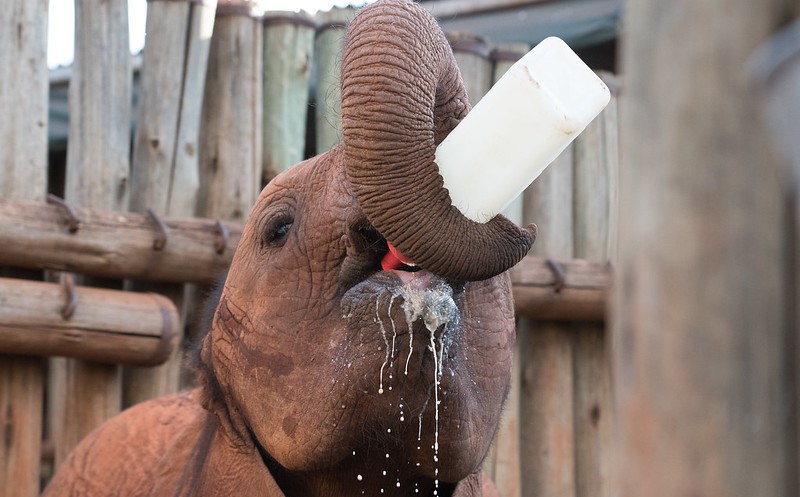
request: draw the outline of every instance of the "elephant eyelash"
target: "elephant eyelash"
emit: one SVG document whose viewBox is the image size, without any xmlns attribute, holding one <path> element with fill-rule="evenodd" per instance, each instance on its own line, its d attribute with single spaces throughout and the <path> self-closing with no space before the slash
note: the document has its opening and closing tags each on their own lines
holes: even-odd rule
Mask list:
<svg viewBox="0 0 800 497">
<path fill-rule="evenodd" d="M 294 221 L 293 217 L 286 215 L 282 215 L 274 218 L 269 222 L 264 230 L 262 240 L 262 248 L 269 246 L 273 247 L 282 246 L 285 242 L 290 232 Z"/>
</svg>

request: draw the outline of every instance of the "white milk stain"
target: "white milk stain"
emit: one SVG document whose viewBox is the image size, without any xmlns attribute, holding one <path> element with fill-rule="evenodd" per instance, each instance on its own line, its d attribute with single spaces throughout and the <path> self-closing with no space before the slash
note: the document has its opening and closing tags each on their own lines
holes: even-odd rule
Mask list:
<svg viewBox="0 0 800 497">
<path fill-rule="evenodd" d="M 430 339 L 428 348 L 433 355 L 434 363 L 434 404 L 435 421 L 434 442 L 435 484 L 434 495 L 438 495 L 438 461 L 439 413 L 439 391 L 444 357 L 446 353 L 445 339 L 449 326 L 456 324 L 458 317 L 457 307 L 452 297 L 452 290 L 449 286 L 443 285 L 432 288 L 421 290 L 406 285 L 395 290 L 394 296 L 400 295 L 404 296 L 403 307 L 407 325 L 410 333 L 416 320 L 422 318 L 424 324 L 430 335 Z M 422 416 L 427 406 L 427 400 L 419 416 L 418 441 L 421 441 Z M 435 330 L 444 326 L 437 352 Z M 406 362 L 406 375 L 408 363 L 413 349 L 410 349 L 408 358 Z"/>
<path fill-rule="evenodd" d="M 385 358 L 380 371 L 380 382 L 378 392 L 379 394 L 383 394 L 384 391 L 383 386 L 383 375 L 384 369 L 389 361 L 389 353 L 390 355 L 388 340 L 386 334 L 386 330 L 384 326 L 383 322 L 380 316 L 380 299 L 376 299 L 376 320 L 379 324 L 382 336 L 385 343 L 386 351 Z"/>
<path fill-rule="evenodd" d="M 408 375 L 408 369 L 413 352 L 413 323 L 420 318 L 431 336 L 427 349 L 431 351 L 434 361 L 434 380 L 433 385 L 435 405 L 434 411 L 435 419 L 434 446 L 435 480 L 434 495 L 438 495 L 439 479 L 438 457 L 439 419 L 439 392 L 444 360 L 452 338 L 448 332 L 458 326 L 458 311 L 452 295 L 452 289 L 444 283 L 432 288 L 420 289 L 406 285 L 396 288 L 392 292 L 387 311 L 392 327 L 392 344 L 389 344 L 386 328 L 380 314 L 380 298 L 376 299 L 375 320 L 378 324 L 386 348 L 384 360 L 380 372 L 378 394 L 384 394 L 383 376 L 387 365 L 390 367 L 389 376 L 390 381 L 392 377 L 391 369 L 395 353 L 397 330 L 391 311 L 395 300 L 399 296 L 403 297 L 402 305 L 409 335 L 409 351 L 403 373 Z M 422 417 L 428 405 L 429 397 L 419 414 L 418 441 L 421 441 Z M 435 331 L 443 327 L 437 348 Z M 400 422 L 405 420 L 401 401 L 400 408 Z M 420 491 L 415 483 L 415 494 Z M 385 492 L 385 488 L 381 488 L 381 493 Z M 386 459 L 390 458 L 387 452 Z M 401 484 L 398 479 L 397 486 Z M 417 461 L 416 466 L 421 466 Z M 417 450 L 422 449 L 418 445 Z M 345 317 L 350 317 L 350 313 Z"/>
</svg>

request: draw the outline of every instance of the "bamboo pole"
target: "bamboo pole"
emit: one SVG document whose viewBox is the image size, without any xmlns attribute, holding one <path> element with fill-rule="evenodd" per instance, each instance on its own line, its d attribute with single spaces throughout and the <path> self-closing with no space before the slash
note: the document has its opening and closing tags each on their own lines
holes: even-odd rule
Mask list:
<svg viewBox="0 0 800 497">
<path fill-rule="evenodd" d="M 505 497 L 521 497 L 521 487 L 520 448 L 519 444 L 520 432 L 520 394 L 521 382 L 520 359 L 522 352 L 519 348 L 520 342 L 516 341 L 515 348 L 511 387 L 505 406 L 503 417 L 494 442 L 489 465 L 484 465 L 495 484 L 499 493 Z M 493 65 L 492 82 L 496 83 L 514 63 L 528 51 L 529 45 L 521 43 L 507 43 L 496 45 L 491 54 Z M 523 224 L 523 196 L 519 195 L 502 213 L 517 225 Z M 517 321 L 517 333 L 523 333 L 529 326 L 528 321 L 524 318 Z M 515 293 L 515 305 L 523 300 L 518 289 Z M 516 317 L 520 318 L 521 314 L 518 310 Z"/>
<path fill-rule="evenodd" d="M 491 87 L 493 72 L 490 57 L 490 48 L 486 39 L 469 33 L 454 32 L 446 34 L 451 46 L 463 80 L 471 106 L 475 106 Z"/>
<path fill-rule="evenodd" d="M 177 309 L 169 300 L 157 294 L 132 293 L 115 290 L 68 286 L 9 278 L 0 278 L 0 352 L 27 355 L 57 355 L 98 362 L 152 365 L 163 363 L 176 347 L 179 336 Z"/>
<path fill-rule="evenodd" d="M 549 495 L 563 497 L 575 496 L 574 451 L 574 418 L 572 393 L 573 389 L 573 330 L 567 326 L 544 321 L 534 323 L 521 337 L 522 386 L 521 417 L 526 423 L 521 426 L 522 474 L 522 494 L 528 496 Z M 572 175 L 573 154 L 571 146 L 542 174 L 525 193 L 525 222 L 536 222 L 539 228 L 539 235 L 533 249 L 534 255 L 550 257 L 571 257 L 573 250 L 572 221 Z"/>
<path fill-rule="evenodd" d="M 754 3 L 717 0 L 675 0 L 666 6 L 658 0 L 635 0 L 627 3 L 626 38 L 621 61 L 626 70 L 622 99 L 619 278 L 614 291 L 613 356 L 620 476 L 621 496 L 679 496 L 710 495 L 775 497 L 798 494 L 797 471 L 796 349 L 796 330 L 787 325 L 791 310 L 787 247 L 786 176 L 770 145 L 770 136 L 758 116 L 761 101 L 746 80 L 745 66 L 757 45 L 788 20 L 787 2 L 776 0 Z"/>
<path fill-rule="evenodd" d="M 128 37 L 127 1 L 122 0 L 86 0 L 75 4 L 75 53 L 69 90 L 70 125 L 65 194 L 65 199 L 75 205 L 108 210 L 128 210 L 128 196 L 132 79 Z M 57 467 L 72 448 L 87 434 L 119 411 L 121 406 L 121 374 L 119 367 L 68 359 L 52 359 L 51 364 L 51 424 L 55 447 L 55 459 Z"/>
<path fill-rule="evenodd" d="M 341 55 L 343 50 L 346 24 L 351 20 L 355 12 L 353 8 L 341 8 L 335 7 L 328 11 L 317 14 L 318 30 L 316 35 L 314 51 L 316 59 L 315 105 L 316 153 L 320 154 L 329 150 L 341 141 L 341 89 L 340 85 L 341 67 Z"/>
<path fill-rule="evenodd" d="M 607 335 L 603 324 L 576 323 L 574 358 L 574 392 L 576 493 L 577 497 L 608 497 L 612 495 L 610 468 L 613 416 L 611 411 L 610 368 L 607 352 Z M 617 132 L 616 101 L 612 101 L 600 117 L 599 115 L 575 141 L 574 184 L 574 245 L 576 257 L 602 262 L 607 261 L 610 254 L 614 209 L 612 203 L 613 183 L 616 179 L 617 160 L 615 156 Z"/>
<path fill-rule="evenodd" d="M 140 117 L 138 123 L 133 153 L 133 179 L 131 189 L 131 210 L 144 213 L 148 208 L 167 216 L 190 217 L 196 210 L 199 181 L 198 146 L 201 109 L 210 42 L 215 17 L 216 1 L 203 3 L 152 1 L 148 4 L 147 23 L 147 42 L 144 51 L 141 85 Z M 176 347 L 170 360 L 157 367 L 126 367 L 123 389 L 123 405 L 128 406 L 178 390 L 183 357 L 182 347 Z M 167 296 L 182 310 L 181 322 L 177 327 L 181 336 L 186 315 L 184 285 L 170 285 L 135 282 L 128 282 L 128 289 L 157 292 Z"/>
<path fill-rule="evenodd" d="M 48 9 L 46 1 L 10 0 L 0 10 L 0 108 L 3 114 L 0 126 L 0 199 L 42 200 L 46 192 L 47 168 L 48 75 L 46 60 Z M 33 497 L 39 495 L 40 457 L 42 434 L 44 365 L 40 359 L 3 355 L 0 359 L 0 429 L 4 435 L 4 441 L 0 446 L 0 487 L 20 497 Z"/>
<path fill-rule="evenodd" d="M 169 232 L 162 250 L 154 250 L 154 245 L 160 234 L 150 216 L 134 213 L 121 213 L 77 208 L 73 210 L 78 220 L 77 231 L 70 232 L 65 212 L 59 207 L 38 202 L 13 202 L 0 200 L 0 226 L 5 227 L 0 233 L 0 265 L 70 271 L 99 277 L 120 279 L 127 278 L 147 281 L 212 283 L 228 268 L 244 226 L 236 223 L 224 223 L 221 231 L 218 222 L 208 219 L 163 219 Z"/>
<path fill-rule="evenodd" d="M 266 14 L 264 18 L 263 49 L 263 103 L 264 107 L 263 142 L 263 159 L 262 182 L 265 183 L 278 174 L 304 159 L 306 140 L 306 124 L 308 112 L 309 91 L 316 25 L 309 15 L 303 13 L 279 12 Z"/>
<path fill-rule="evenodd" d="M 203 120 L 201 125 L 199 215 L 227 220 L 244 221 L 261 189 L 262 148 L 262 25 L 258 16 L 253 14 L 251 4 L 246 2 L 225 2 L 218 5 L 214 31 L 211 43 L 203 105 Z"/>
</svg>

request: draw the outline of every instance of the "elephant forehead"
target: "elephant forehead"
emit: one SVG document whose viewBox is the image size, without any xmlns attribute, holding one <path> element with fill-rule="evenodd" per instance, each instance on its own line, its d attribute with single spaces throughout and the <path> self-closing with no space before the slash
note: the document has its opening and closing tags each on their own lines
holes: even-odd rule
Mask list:
<svg viewBox="0 0 800 497">
<path fill-rule="evenodd" d="M 346 179 L 341 150 L 337 147 L 326 153 L 306 160 L 290 168 L 276 176 L 263 190 L 259 203 L 268 203 L 274 196 L 279 195 L 292 194 L 297 200 L 309 202 L 309 208 L 317 208 L 330 207 L 334 205 L 348 205 L 355 201 L 350 184 Z"/>
</svg>

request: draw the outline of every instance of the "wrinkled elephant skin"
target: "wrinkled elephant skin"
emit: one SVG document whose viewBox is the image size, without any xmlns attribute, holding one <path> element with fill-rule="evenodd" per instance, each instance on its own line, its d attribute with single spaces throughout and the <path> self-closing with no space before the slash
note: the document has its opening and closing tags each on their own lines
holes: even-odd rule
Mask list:
<svg viewBox="0 0 800 497">
<path fill-rule="evenodd" d="M 352 495 L 396 495 L 432 495 L 436 478 L 440 480 L 438 495 L 493 495 L 491 485 L 476 472 L 493 438 L 509 383 L 514 331 L 509 278 L 504 274 L 483 282 L 449 283 L 427 272 L 386 272 L 377 270 L 386 245 L 364 220 L 341 167 L 341 150 L 335 150 L 299 165 L 275 179 L 265 189 L 252 212 L 227 278 L 213 325 L 202 346 L 200 360 L 201 391 L 158 399 L 132 408 L 91 434 L 61 467 L 45 495 L 237 496 Z M 438 392 L 435 383 L 434 351 L 443 354 Z M 435 400 L 439 397 L 438 453 L 434 450 L 437 426 Z M 405 312 L 420 314 L 409 328 Z"/>
<path fill-rule="evenodd" d="M 479 469 L 496 431 L 509 387 L 514 333 L 514 319 L 510 280 L 504 269 L 517 255 L 491 269 L 471 273 L 469 257 L 444 263 L 444 270 L 381 270 L 381 260 L 388 251 L 384 228 L 402 235 L 392 216 L 379 216 L 383 227 L 377 229 L 363 202 L 380 215 L 380 189 L 364 189 L 366 162 L 385 165 L 387 158 L 371 159 L 359 132 L 370 127 L 356 124 L 349 112 L 349 139 L 332 151 L 299 164 L 272 180 L 261 194 L 251 212 L 224 285 L 209 333 L 204 337 L 196 360 L 200 389 L 136 405 L 90 434 L 59 468 L 44 496 L 184 496 L 225 497 L 426 495 L 472 497 L 497 495 Z M 445 70 L 456 99 L 439 100 L 444 87 L 433 84 L 428 128 L 408 133 L 399 122 L 391 125 L 410 138 L 425 134 L 430 149 L 469 110 L 458 74 Z M 365 8 L 353 24 L 376 29 L 393 29 L 392 12 L 403 10 L 407 24 L 435 25 L 426 12 L 408 1 L 390 0 Z M 357 29 L 349 31 L 349 46 L 384 46 L 385 37 L 359 37 Z M 406 241 L 411 252 L 425 256 L 414 240 L 436 238 L 435 232 Z M 429 206 L 415 203 L 413 184 L 404 204 L 412 212 Z M 432 34 L 443 57 L 452 63 L 452 54 L 441 48 L 441 31 Z M 369 79 L 362 64 L 360 84 Z M 441 262 L 441 253 L 435 252 L 434 267 Z M 350 85 L 346 67 L 342 86 Z M 452 275 L 491 276 L 457 278 Z"/>
</svg>

